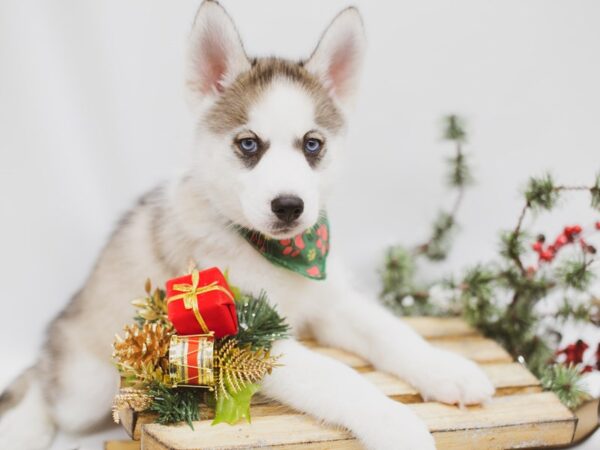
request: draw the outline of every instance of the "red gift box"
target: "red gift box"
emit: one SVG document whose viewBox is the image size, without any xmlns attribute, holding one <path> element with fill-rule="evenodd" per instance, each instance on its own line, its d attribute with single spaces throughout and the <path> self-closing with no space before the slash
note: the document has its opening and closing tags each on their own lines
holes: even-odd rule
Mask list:
<svg viewBox="0 0 600 450">
<path fill-rule="evenodd" d="M 237 315 L 233 295 L 223 275 L 219 269 L 215 267 L 200 272 L 195 270 L 190 274 L 167 281 L 166 285 L 168 308 L 168 317 L 179 335 L 189 335 L 213 332 L 216 338 L 237 334 L 238 330 Z"/>
</svg>

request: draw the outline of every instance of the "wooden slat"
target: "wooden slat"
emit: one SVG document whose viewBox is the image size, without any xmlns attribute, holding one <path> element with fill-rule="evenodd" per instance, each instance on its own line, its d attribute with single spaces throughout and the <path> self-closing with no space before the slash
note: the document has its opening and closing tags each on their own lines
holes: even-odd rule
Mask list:
<svg viewBox="0 0 600 450">
<path fill-rule="evenodd" d="M 575 428 L 575 420 L 572 414 L 552 393 L 538 393 L 494 398 L 488 405 L 463 409 L 437 403 L 425 403 L 409 405 L 425 422 L 435 437 L 438 450 L 479 449 L 506 449 L 540 445 L 561 445 L 571 441 Z M 334 427 L 322 425 L 311 417 L 299 414 L 286 414 L 282 415 L 257 417 L 251 425 L 243 423 L 232 427 L 225 425 L 211 426 L 209 421 L 195 422 L 195 432 L 185 425 L 178 426 L 144 425 L 142 444 L 143 450 L 162 450 L 169 449 L 188 450 L 195 449 L 199 450 L 222 446 L 225 442 L 228 449 L 235 449 L 259 447 L 306 449 L 321 448 L 343 448 L 361 448 L 347 431 Z"/>
<path fill-rule="evenodd" d="M 508 363 L 513 361 L 509 353 L 493 340 L 475 336 L 444 340 L 435 340 L 431 343 L 437 347 L 456 353 L 481 364 L 496 363 L 504 362 Z M 303 341 L 303 344 L 309 347 L 314 351 L 335 359 L 360 371 L 365 371 L 370 370 L 370 366 L 369 362 L 359 356 L 340 349 L 329 347 L 322 347 L 317 345 L 315 341 Z"/>
<path fill-rule="evenodd" d="M 482 366 L 495 387 L 497 396 L 510 395 L 517 393 L 529 393 L 541 391 L 540 383 L 528 370 L 518 363 L 494 364 Z M 379 372 L 364 373 L 364 377 L 378 387 L 386 395 L 398 401 L 405 403 L 414 403 L 423 401 L 418 391 L 407 383 L 390 374 Z M 258 394 L 253 400 L 252 417 L 290 413 L 290 409 Z M 154 416 L 143 414 L 137 414 L 129 410 L 127 415 L 133 415 L 135 419 L 123 419 L 123 424 L 131 438 L 140 440 L 142 425 L 153 422 Z"/>
<path fill-rule="evenodd" d="M 517 363 L 511 363 L 507 364 L 493 364 L 481 366 L 496 389 L 496 396 L 511 395 L 517 393 L 526 393 L 541 392 L 542 389 L 539 381 L 524 367 Z M 417 390 L 408 384 L 394 376 L 386 373 L 378 372 L 369 372 L 364 374 L 364 377 L 373 383 L 382 390 L 384 394 L 398 401 L 405 403 L 409 403 L 422 402 L 423 400 Z"/>
<path fill-rule="evenodd" d="M 414 329 L 420 335 L 429 340 L 444 338 L 459 338 L 469 336 L 476 336 L 478 331 L 469 325 L 461 317 L 405 317 L 402 320 Z"/>
</svg>

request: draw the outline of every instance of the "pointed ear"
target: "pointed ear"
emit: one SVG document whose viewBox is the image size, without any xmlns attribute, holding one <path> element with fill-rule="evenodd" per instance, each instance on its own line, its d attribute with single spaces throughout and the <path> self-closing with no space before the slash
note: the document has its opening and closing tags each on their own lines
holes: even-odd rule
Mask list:
<svg viewBox="0 0 600 450">
<path fill-rule="evenodd" d="M 332 95 L 345 107 L 350 106 L 358 85 L 358 81 L 366 44 L 361 16 L 356 8 L 351 7 L 344 10 L 336 16 L 322 36 L 315 50 L 305 65 L 308 70 L 320 78 Z"/>
<path fill-rule="evenodd" d="M 201 5 L 196 16 L 190 37 L 189 50 L 189 70 L 187 80 L 187 85 L 194 95 L 198 97 L 221 93 L 242 72 L 250 69 L 250 64 L 235 26 L 228 14 L 215 0 L 205 0 Z"/>
</svg>

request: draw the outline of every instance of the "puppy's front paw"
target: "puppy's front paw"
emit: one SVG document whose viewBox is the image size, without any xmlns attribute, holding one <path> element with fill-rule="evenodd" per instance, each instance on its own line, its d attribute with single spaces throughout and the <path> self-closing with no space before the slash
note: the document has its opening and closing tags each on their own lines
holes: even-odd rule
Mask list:
<svg viewBox="0 0 600 450">
<path fill-rule="evenodd" d="M 450 404 L 468 405 L 482 403 L 488 400 L 493 396 L 495 389 L 487 376 L 474 362 L 453 353 L 438 349 L 434 349 L 419 362 L 422 369 L 421 375 L 415 383 L 425 400 L 434 400 Z"/>
<path fill-rule="evenodd" d="M 360 429 L 357 435 L 367 449 L 372 450 L 435 450 L 435 442 L 424 422 L 406 406 L 388 399 L 376 412 L 370 414 L 362 419 Z"/>
</svg>

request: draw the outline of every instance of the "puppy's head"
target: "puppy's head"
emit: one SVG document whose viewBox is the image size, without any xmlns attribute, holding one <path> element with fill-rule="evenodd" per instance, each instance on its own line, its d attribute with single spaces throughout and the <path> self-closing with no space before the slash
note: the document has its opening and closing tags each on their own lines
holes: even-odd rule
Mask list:
<svg viewBox="0 0 600 450">
<path fill-rule="evenodd" d="M 295 62 L 274 58 L 248 59 L 233 22 L 221 6 L 213 1 L 205 1 L 199 9 L 190 38 L 189 69 L 187 84 L 198 125 L 194 150 L 194 172 L 191 180 L 197 180 L 197 189 L 207 190 L 206 195 L 217 210 L 233 223 L 259 231 L 272 238 L 286 238 L 299 233 L 315 223 L 327 197 L 335 160 L 341 149 L 346 116 L 354 95 L 365 44 L 361 19 L 356 9 L 346 9 L 332 21 L 308 61 Z"/>
</svg>

